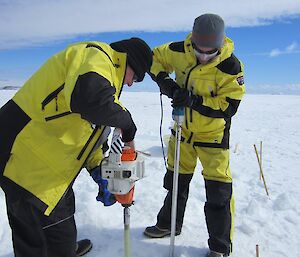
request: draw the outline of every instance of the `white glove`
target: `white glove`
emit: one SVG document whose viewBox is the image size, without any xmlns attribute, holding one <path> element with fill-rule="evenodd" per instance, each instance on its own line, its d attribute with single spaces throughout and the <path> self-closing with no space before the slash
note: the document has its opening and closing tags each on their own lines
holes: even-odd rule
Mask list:
<svg viewBox="0 0 300 257">
<path fill-rule="evenodd" d="M 110 153 L 121 154 L 122 154 L 122 149 L 124 146 L 124 144 L 121 139 L 121 130 L 119 128 L 115 128 L 114 132 L 113 133 L 112 140 L 111 144 Z"/>
<path fill-rule="evenodd" d="M 113 153 L 118 154 L 122 154 L 122 149 L 124 145 L 124 143 L 122 141 L 120 137 L 118 138 L 112 142 L 110 152 Z"/>
</svg>

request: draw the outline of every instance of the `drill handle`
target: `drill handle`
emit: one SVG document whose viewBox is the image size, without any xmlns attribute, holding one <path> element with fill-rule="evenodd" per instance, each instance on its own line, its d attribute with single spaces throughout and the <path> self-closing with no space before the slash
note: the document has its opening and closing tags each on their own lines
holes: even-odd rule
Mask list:
<svg viewBox="0 0 300 257">
<path fill-rule="evenodd" d="M 184 107 L 174 107 L 172 111 L 172 117 L 175 122 L 180 125 L 183 123 L 184 119 Z"/>
</svg>

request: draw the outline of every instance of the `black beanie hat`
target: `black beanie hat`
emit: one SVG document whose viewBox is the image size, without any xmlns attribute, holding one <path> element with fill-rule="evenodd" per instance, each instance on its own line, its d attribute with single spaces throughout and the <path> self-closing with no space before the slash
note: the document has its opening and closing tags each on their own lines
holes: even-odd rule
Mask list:
<svg viewBox="0 0 300 257">
<path fill-rule="evenodd" d="M 132 38 L 124 40 L 123 40 L 111 43 L 110 46 L 115 50 L 119 52 L 123 52 L 127 53 L 127 61 L 129 65 L 133 70 L 134 71 L 136 76 L 137 76 L 137 82 L 141 82 L 144 78 L 146 72 L 150 72 L 150 70 L 152 63 L 152 53 L 151 49 L 147 44 L 146 42 L 139 38 Z"/>
</svg>

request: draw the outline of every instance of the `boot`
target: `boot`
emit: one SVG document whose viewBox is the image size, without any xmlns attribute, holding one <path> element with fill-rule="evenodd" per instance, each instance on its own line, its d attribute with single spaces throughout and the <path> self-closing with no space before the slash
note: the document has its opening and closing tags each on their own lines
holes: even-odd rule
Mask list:
<svg viewBox="0 0 300 257">
<path fill-rule="evenodd" d="M 76 248 L 76 255 L 77 257 L 85 255 L 85 254 L 91 250 L 93 245 L 92 246 L 92 242 L 88 239 L 82 239 L 84 240 L 77 241 Z"/>
<path fill-rule="evenodd" d="M 158 227 L 156 224 L 155 226 L 151 226 L 147 227 L 146 228 L 144 231 L 144 235 L 151 238 L 162 238 L 171 234 L 171 230 L 167 228 L 166 229 Z M 175 233 L 176 237 L 178 235 L 180 235 L 181 231 L 177 230 Z"/>
<path fill-rule="evenodd" d="M 158 238 L 170 235 L 171 218 L 172 200 L 173 175 L 173 172 L 168 170 L 164 178 L 164 188 L 168 190 L 168 192 L 164 200 L 164 203 L 157 216 L 157 222 L 155 226 L 147 227 L 144 232 L 145 235 L 149 237 Z M 176 230 L 175 234 L 178 235 L 181 233 L 185 210 L 189 192 L 189 184 L 192 178 L 193 174 L 179 174 L 178 181 L 178 192 L 177 205 L 176 226 Z"/>
<path fill-rule="evenodd" d="M 171 234 L 171 231 L 168 229 L 159 228 L 156 224 L 155 226 L 151 226 L 147 227 L 146 228 L 144 231 L 144 235 L 151 238 L 162 238 Z"/>
<path fill-rule="evenodd" d="M 228 255 L 226 254 L 221 253 L 210 250 L 206 256 L 207 257 L 228 257 Z"/>
</svg>

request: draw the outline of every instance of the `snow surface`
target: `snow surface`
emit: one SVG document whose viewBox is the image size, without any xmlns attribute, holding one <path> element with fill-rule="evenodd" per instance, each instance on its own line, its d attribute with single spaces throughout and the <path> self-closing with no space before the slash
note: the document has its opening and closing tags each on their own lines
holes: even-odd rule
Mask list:
<svg viewBox="0 0 300 257">
<path fill-rule="evenodd" d="M 260 257 L 300 257 L 300 189 L 299 185 L 300 177 L 299 169 L 300 165 L 300 96 L 252 95 L 246 95 L 240 107 L 238 114 L 233 118 L 231 134 L 231 165 L 234 181 L 234 190 L 236 206 L 235 221 L 235 234 L 233 244 L 233 257 L 250 257 L 255 256 L 255 245 L 259 245 Z M 165 169 L 162 157 L 159 134 L 160 104 L 158 93 L 133 92 L 124 92 L 121 99 L 125 106 L 131 111 L 138 128 L 136 140 L 136 148 L 152 155 L 146 162 L 147 177 L 136 183 L 135 198 L 136 203 L 131 208 L 131 225 L 132 257 L 166 257 L 169 253 L 169 238 L 159 239 L 148 239 L 143 236 L 143 231 L 146 226 L 155 224 L 157 214 L 162 204 L 166 192 L 162 187 L 162 181 Z M 89 238 L 93 241 L 94 248 L 86 257 L 116 257 L 123 256 L 123 209 L 119 204 L 109 207 L 104 207 L 96 201 L 97 187 L 86 171 L 82 171 L 75 183 L 74 188 L 76 196 L 76 218 L 78 230 L 78 239 Z M 203 209 L 205 198 L 204 185 L 199 164 L 192 182 L 190 192 L 182 234 L 176 238 L 175 257 L 204 257 L 207 250 L 207 233 Z M 13 257 L 10 229 L 7 220 L 4 196 L 1 190 L 0 195 L 0 257 Z M 259 169 L 254 150 L 253 143 L 259 148 L 260 141 L 263 141 L 263 168 L 270 196 L 267 197 L 263 184 L 259 177 Z M 171 118 L 171 108 L 168 100 L 164 98 L 164 112 L 163 133 L 168 134 Z M 0 94 L 0 105 L 4 104 L 16 91 L 2 90 Z"/>
</svg>

